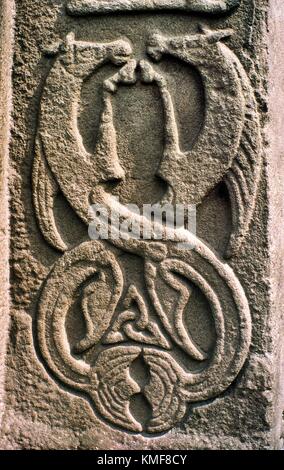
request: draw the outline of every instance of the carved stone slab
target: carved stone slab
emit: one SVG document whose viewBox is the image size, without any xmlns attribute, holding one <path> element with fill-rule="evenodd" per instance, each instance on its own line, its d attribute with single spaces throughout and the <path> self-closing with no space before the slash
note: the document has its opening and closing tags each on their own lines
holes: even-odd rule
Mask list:
<svg viewBox="0 0 284 470">
<path fill-rule="evenodd" d="M 158 0 L 70 0 L 67 6 L 67 10 L 70 14 L 79 15 L 84 15 L 92 13 L 101 14 L 106 13 L 134 11 L 161 10 L 182 10 L 188 12 L 209 14 L 212 15 L 226 13 L 240 4 L 241 0 Z"/>
<path fill-rule="evenodd" d="M 267 235 L 270 225 L 266 137 L 268 92 L 267 57 L 262 48 L 267 22 L 267 1 L 258 0 L 189 0 L 175 1 L 105 0 L 35 1 L 16 2 L 13 133 L 11 147 L 11 321 L 6 364 L 5 411 L 0 442 L 4 448 L 186 448 L 271 448 L 280 446 L 281 403 L 274 400 L 279 377 L 280 338 L 274 332 L 280 321 L 271 305 L 271 250 Z M 196 208 L 196 233 L 189 228 L 189 212 L 184 226 L 167 227 L 163 215 L 157 223 L 140 212 L 145 205 L 157 208 L 178 207 Z M 100 230 L 108 235 L 99 239 L 92 234 L 98 221 L 91 209 L 97 204 L 107 216 L 99 219 Z M 124 236 L 118 236 L 112 225 L 114 219 L 125 229 Z M 138 228 L 135 238 L 128 235 Z"/>
</svg>

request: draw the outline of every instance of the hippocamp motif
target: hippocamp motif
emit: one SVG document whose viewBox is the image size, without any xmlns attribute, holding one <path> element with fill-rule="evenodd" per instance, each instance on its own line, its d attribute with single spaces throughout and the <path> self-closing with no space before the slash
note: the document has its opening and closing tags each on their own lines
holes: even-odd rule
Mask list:
<svg viewBox="0 0 284 470">
<path fill-rule="evenodd" d="M 226 256 L 232 256 L 237 253 L 248 231 L 254 208 L 260 169 L 260 141 L 257 108 L 251 85 L 240 62 L 221 40 L 232 34 L 232 30 L 210 31 L 203 28 L 200 33 L 182 37 L 166 37 L 155 34 L 148 40 L 147 51 L 152 61 L 161 61 L 164 54 L 174 56 L 197 69 L 204 85 L 206 106 L 204 125 L 192 149 L 181 152 L 174 107 L 165 77 L 147 60 L 136 61 L 132 57 L 131 44 L 121 40 L 103 44 L 76 41 L 73 35 L 68 35 L 65 43 L 50 50 L 56 57 L 48 76 L 42 96 L 33 175 L 35 209 L 40 228 L 47 242 L 56 249 L 66 253 L 56 262 L 47 279 L 40 300 L 37 324 L 38 340 L 42 355 L 52 373 L 68 386 L 90 396 L 97 412 L 109 422 L 129 431 L 155 433 L 168 431 L 183 418 L 189 402 L 198 402 L 218 395 L 232 383 L 245 361 L 250 344 L 251 324 L 248 304 L 242 288 L 232 269 L 200 240 L 187 230 L 173 230 L 175 236 L 167 240 L 162 226 L 162 241 L 112 238 L 108 241 L 117 248 L 143 258 L 145 285 L 158 321 L 151 319 L 143 296 L 134 285 L 130 285 L 123 300 L 124 279 L 120 265 L 111 250 L 100 241 L 88 241 L 69 251 L 57 228 L 53 208 L 57 193 L 62 192 L 79 217 L 88 225 L 91 221 L 88 207 L 93 203 L 101 203 L 127 218 L 130 214 L 106 189 L 106 182 L 124 178 L 124 171 L 118 159 L 112 109 L 113 96 L 121 85 L 135 85 L 139 77 L 145 83 L 153 83 L 158 87 L 164 108 L 164 150 L 158 173 L 168 186 L 167 199 L 174 203 L 199 203 L 221 180 L 225 180 L 230 192 L 233 212 L 233 229 Z M 78 129 L 77 118 L 83 82 L 98 68 L 110 61 L 121 67 L 117 73 L 105 80 L 103 86 L 103 110 L 94 154 L 87 153 Z M 196 344 L 184 324 L 184 316 L 191 294 L 191 285 L 197 286 L 210 306 L 215 332 L 215 346 L 209 354 Z M 66 329 L 66 319 L 79 289 L 82 293 L 81 311 L 85 324 L 85 335 L 71 349 Z M 144 427 L 134 416 L 130 408 L 131 398 L 140 392 L 144 395 L 151 406 L 152 416 Z M 139 385 L 131 375 L 131 364 L 141 357 L 149 369 L 148 384 Z M 161 285 L 170 290 L 173 302 L 164 302 Z M 174 345 L 184 354 L 185 361 L 181 362 L 172 354 Z M 200 365 L 197 370 L 190 370 L 191 360 Z M 189 243 L 192 249 L 181 248 L 180 242 Z M 148 220 L 150 234 L 153 228 Z"/>
</svg>

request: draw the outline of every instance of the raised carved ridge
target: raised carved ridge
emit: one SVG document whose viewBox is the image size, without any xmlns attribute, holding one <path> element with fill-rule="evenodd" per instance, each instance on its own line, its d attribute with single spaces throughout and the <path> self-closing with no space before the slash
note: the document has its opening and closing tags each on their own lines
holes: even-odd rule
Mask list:
<svg viewBox="0 0 284 470">
<path fill-rule="evenodd" d="M 232 34 L 232 30 L 211 31 L 201 27 L 204 34 L 200 35 L 168 38 L 160 35 L 155 35 L 149 40 L 148 51 L 155 60 L 161 60 L 164 54 L 170 54 L 197 67 L 200 72 L 206 86 L 206 100 L 207 104 L 205 124 L 203 131 L 192 151 L 184 153 L 184 162 L 180 159 L 181 154 L 177 140 L 170 150 L 166 153 L 159 172 L 166 178 L 165 173 L 174 175 L 175 180 L 168 180 L 172 187 L 176 186 L 182 189 L 182 195 L 176 194 L 177 202 L 184 201 L 184 193 L 191 203 L 198 204 L 217 182 L 224 178 L 230 193 L 233 212 L 233 230 L 227 250 L 227 256 L 236 255 L 248 231 L 254 209 L 259 180 L 262 161 L 260 127 L 257 106 L 252 87 L 241 63 L 230 49 L 219 41 L 223 38 Z M 215 94 L 211 91 L 218 89 L 217 80 L 221 84 L 223 79 L 227 89 L 218 106 Z M 220 142 L 224 143 L 229 150 L 229 158 L 225 160 L 225 149 Z M 228 140 L 225 144 L 224 136 L 227 131 Z M 219 155 L 211 151 L 218 148 Z M 185 182 L 190 174 L 190 183 Z M 187 190 L 183 191 L 184 184 L 187 184 Z M 222 71 L 222 79 L 218 74 Z M 212 135 L 211 129 L 216 129 Z M 204 180 L 199 176 L 204 174 Z M 175 169 L 172 173 L 168 169 Z"/>
<path fill-rule="evenodd" d="M 202 34 L 173 38 L 155 35 L 149 40 L 148 53 L 154 60 L 161 60 L 164 54 L 172 55 L 196 67 L 199 71 L 205 86 L 207 106 L 204 127 L 192 150 L 181 153 L 173 105 L 164 78 L 145 61 L 139 62 L 145 82 L 155 82 L 159 88 L 164 105 L 165 121 L 165 140 L 164 155 L 158 171 L 159 176 L 169 185 L 171 202 L 199 204 L 212 188 L 224 178 L 230 191 L 233 213 L 233 231 L 227 252 L 228 256 L 236 254 L 248 231 L 254 208 L 261 166 L 260 134 L 257 108 L 252 88 L 242 66 L 234 54 L 219 40 L 231 34 L 230 30 L 213 32 L 203 29 Z M 57 231 L 52 213 L 52 200 L 56 194 L 52 174 L 71 205 L 85 223 L 89 223 L 89 201 L 97 202 L 104 197 L 100 189 L 103 182 L 114 179 L 119 179 L 124 175 L 116 154 L 116 132 L 113 126 L 111 96 L 121 83 L 136 83 L 135 68 L 139 65 L 132 59 L 115 75 L 105 82 L 104 109 L 101 116 L 101 124 L 95 154 L 90 156 L 84 148 L 80 134 L 74 123 L 73 114 L 77 107 L 83 80 L 100 65 L 107 61 L 124 62 L 131 53 L 131 46 L 121 40 L 109 45 L 77 42 L 70 35 L 64 50 L 59 55 L 48 77 L 41 103 L 42 117 L 38 135 L 37 156 L 34 173 L 34 194 L 36 211 L 41 229 L 46 239 L 55 247 L 62 250 L 64 245 Z M 58 110 L 53 94 L 55 82 L 64 99 L 62 109 Z M 72 135 L 67 153 L 62 135 Z M 84 56 L 86 51 L 92 52 L 86 60 Z M 59 112 L 61 120 L 55 117 Z M 69 179 L 75 183 L 70 186 Z M 68 171 L 69 178 L 64 177 Z"/>
<path fill-rule="evenodd" d="M 140 391 L 129 375 L 130 364 L 142 353 L 145 361 L 149 365 L 153 383 L 148 384 L 144 392 L 152 407 L 153 415 L 146 432 L 163 432 L 174 426 L 185 412 L 186 403 L 205 400 L 218 394 L 228 387 L 242 366 L 247 354 L 250 341 L 251 328 L 249 310 L 244 293 L 232 270 L 222 262 L 197 238 L 194 250 L 181 250 L 176 246 L 170 247 L 165 259 L 158 262 L 144 253 L 146 282 L 156 313 L 165 327 L 169 339 L 180 345 L 187 356 L 205 363 L 200 372 L 193 373 L 177 363 L 172 355 L 169 341 L 160 334 L 157 328 L 150 330 L 158 342 L 148 337 L 148 343 L 158 346 L 158 351 L 148 346 L 143 337 L 143 329 L 151 327 L 144 310 L 144 318 L 140 319 L 141 337 L 135 329 L 126 331 L 130 340 L 134 340 L 137 346 L 118 346 L 110 344 L 118 332 L 117 321 L 112 324 L 112 318 L 123 289 L 123 278 L 119 266 L 110 252 L 105 250 L 100 242 L 87 242 L 68 252 L 56 263 L 48 278 L 41 297 L 37 323 L 39 343 L 43 356 L 52 372 L 66 384 L 89 395 L 94 401 L 96 408 L 106 420 L 132 431 L 142 431 L 129 411 L 125 413 L 131 397 Z M 184 293 L 176 274 L 188 279 L 202 290 L 211 306 L 217 339 L 209 364 L 205 362 L 207 358 L 193 343 L 183 325 Z M 72 353 L 66 335 L 66 320 L 76 289 L 94 275 L 99 276 L 83 290 L 83 315 L 86 326 L 86 335 L 76 346 Z M 179 300 L 173 312 L 162 306 L 156 282 L 158 278 L 169 285 L 174 291 L 178 291 Z M 97 348 L 108 326 L 110 331 L 105 342 L 111 348 L 101 350 Z M 137 297 L 137 291 L 132 286 L 125 299 L 125 305 L 129 307 L 131 298 Z M 91 350 L 91 364 L 83 358 L 87 350 Z M 164 410 L 164 400 L 170 400 L 169 408 Z M 143 299 L 138 295 L 138 301 L 143 311 Z M 110 369 L 110 362 L 116 357 L 115 363 Z M 73 354 L 84 353 L 80 359 Z M 128 248 L 131 252 L 131 243 Z"/>
<path fill-rule="evenodd" d="M 52 47 L 49 52 L 57 54 L 42 95 L 33 177 L 34 203 L 40 228 L 45 238 L 53 247 L 66 252 L 54 265 L 47 279 L 40 299 L 37 326 L 39 346 L 45 362 L 56 377 L 71 388 L 86 394 L 91 398 L 95 410 L 107 421 L 129 431 L 153 433 L 168 431 L 182 419 L 189 403 L 206 400 L 223 392 L 237 376 L 247 356 L 251 338 L 251 324 L 248 304 L 243 289 L 231 268 L 200 240 L 186 229 L 173 229 L 171 241 L 167 241 L 165 229 L 161 224 L 162 242 L 110 238 L 110 243 L 124 252 L 137 255 L 144 260 L 144 281 L 155 317 L 149 311 L 146 298 L 134 283 L 126 284 L 120 264 L 111 251 L 98 241 L 86 242 L 68 251 L 56 226 L 53 213 L 54 198 L 60 190 L 77 214 L 87 224 L 91 221 L 88 204 L 96 202 L 123 216 L 125 221 L 134 215 L 115 199 L 105 186 L 107 182 L 124 178 L 124 172 L 117 155 L 116 131 L 113 119 L 113 98 L 120 86 L 135 85 L 138 80 L 157 85 L 164 109 L 164 151 L 158 173 L 168 185 L 167 197 L 173 203 L 199 203 L 220 181 L 225 180 L 229 188 L 234 214 L 234 224 L 228 254 L 236 255 L 247 232 L 254 208 L 261 162 L 258 114 L 252 88 L 243 68 L 238 59 L 222 40 L 232 34 L 231 30 L 211 31 L 201 27 L 201 32 L 189 36 L 169 37 L 156 34 L 148 40 L 147 51 L 150 59 L 137 61 L 132 55 L 131 45 L 125 39 L 104 44 L 76 41 L 73 35 L 68 35 L 65 44 Z M 199 70 L 205 90 L 206 108 L 204 125 L 192 149 L 181 151 L 173 101 L 166 81 L 157 64 L 165 55 L 171 55 Z M 77 126 L 77 118 L 82 84 L 98 67 L 109 61 L 121 67 L 103 82 L 103 106 L 94 154 L 87 153 Z M 215 337 L 213 348 L 206 352 L 198 345 L 185 323 L 192 285 L 199 289 L 210 307 Z M 78 312 L 85 328 L 83 336 L 71 345 L 67 332 L 67 319 L 79 290 L 82 297 Z M 130 401 L 137 394 L 143 394 L 151 408 L 151 419 L 143 426 L 131 412 Z M 131 366 L 140 357 L 149 369 L 150 381 L 142 386 L 131 375 Z M 164 302 L 160 286 L 169 290 L 173 302 Z M 143 225 L 148 224 L 149 233 L 154 237 L 153 222 L 143 220 Z M 59 91 L 62 98 L 59 106 L 56 96 Z M 181 242 L 193 248 L 180 248 Z M 192 368 L 192 363 L 198 364 L 198 369 Z M 136 215 L 138 223 L 142 216 Z"/>
<path fill-rule="evenodd" d="M 102 14 L 117 12 L 140 11 L 180 10 L 187 12 L 200 13 L 213 15 L 227 13 L 234 8 L 240 5 L 241 0 L 158 0 L 70 0 L 67 4 L 67 12 L 73 15 Z"/>
</svg>

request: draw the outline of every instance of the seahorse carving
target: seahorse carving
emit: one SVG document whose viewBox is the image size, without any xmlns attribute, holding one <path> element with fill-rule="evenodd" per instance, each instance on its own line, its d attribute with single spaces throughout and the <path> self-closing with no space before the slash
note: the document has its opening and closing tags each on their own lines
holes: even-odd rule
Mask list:
<svg viewBox="0 0 284 470">
<path fill-rule="evenodd" d="M 198 402 L 216 396 L 228 387 L 238 374 L 247 356 L 250 343 L 251 324 L 248 304 L 243 290 L 232 269 L 201 241 L 186 229 L 172 228 L 172 237 L 161 223 L 161 241 L 152 241 L 155 228 L 152 221 L 136 215 L 137 223 L 148 227 L 149 240 L 113 237 L 108 241 L 115 247 L 143 258 L 145 284 L 156 319 L 151 318 L 144 298 L 135 285 L 125 286 L 122 271 L 113 253 L 101 241 L 88 241 L 69 251 L 60 235 L 53 214 L 54 201 L 58 191 L 62 192 L 78 215 L 87 224 L 93 221 L 88 207 L 96 201 L 124 218 L 133 220 L 133 214 L 104 188 L 107 181 L 125 177 L 116 151 L 116 134 L 112 112 L 112 98 L 121 85 L 135 85 L 138 78 L 145 83 L 154 83 L 158 87 L 164 108 L 164 154 L 158 172 L 170 188 L 166 197 L 173 203 L 200 203 L 208 192 L 221 180 L 226 179 L 231 196 L 234 216 L 234 226 L 227 255 L 236 254 L 247 231 L 252 216 L 260 169 L 259 126 L 256 105 L 251 86 L 243 68 L 234 54 L 221 42 L 231 31 L 208 31 L 203 28 L 201 32 L 190 36 L 172 38 L 155 35 L 148 42 L 147 51 L 152 60 L 159 61 L 164 54 L 172 55 L 193 66 L 199 71 L 205 91 L 206 109 L 204 126 L 192 149 L 181 152 L 174 107 L 166 81 L 158 67 L 145 60 L 138 62 L 131 57 L 131 44 L 121 40 L 106 44 L 79 42 L 69 35 L 65 44 L 54 51 L 57 55 L 46 82 L 42 97 L 33 176 L 35 210 L 42 233 L 50 245 L 66 253 L 55 263 L 44 286 L 40 301 L 37 327 L 39 344 L 43 357 L 52 373 L 67 385 L 90 396 L 97 412 L 109 422 L 129 431 L 154 433 L 168 431 L 182 419 L 190 402 Z M 117 73 L 105 80 L 103 86 L 103 107 L 94 155 L 86 151 L 76 123 L 82 84 L 97 68 L 109 60 L 122 66 Z M 201 291 L 209 305 L 214 326 L 215 342 L 211 351 L 204 351 L 184 325 L 184 318 L 191 294 L 191 284 Z M 66 332 L 67 318 L 77 291 L 83 293 L 80 307 L 85 326 L 85 335 L 71 347 Z M 152 416 L 144 428 L 132 414 L 130 406 L 131 397 L 142 392 L 152 407 Z M 149 382 L 141 386 L 131 374 L 131 366 L 140 357 L 149 369 Z M 170 291 L 171 302 L 166 302 L 161 291 L 161 285 Z M 184 358 L 183 363 L 174 355 L 175 347 Z M 199 366 L 191 371 L 192 361 Z M 186 249 L 181 244 L 187 243 L 192 249 Z"/>
<path fill-rule="evenodd" d="M 205 87 L 206 99 L 206 116 L 203 130 L 192 150 L 184 153 L 180 151 L 177 131 L 170 122 L 169 128 L 174 130 L 167 140 L 163 161 L 160 170 L 160 175 L 164 178 L 175 188 L 176 202 L 189 202 L 198 205 L 213 186 L 224 178 L 230 192 L 233 216 L 233 230 L 227 250 L 228 257 L 236 254 L 247 232 L 253 214 L 261 167 L 260 128 L 256 100 L 248 78 L 240 62 L 231 50 L 219 40 L 232 34 L 231 30 L 213 32 L 202 27 L 202 35 L 169 38 L 158 35 L 154 35 L 149 42 L 148 52 L 153 59 L 160 60 L 164 54 L 170 54 L 196 67 L 200 74 Z M 168 175 L 174 175 L 171 180 Z"/>
<path fill-rule="evenodd" d="M 131 53 L 131 47 L 128 42 L 121 40 L 106 44 L 101 44 L 75 41 L 74 36 L 71 32 L 67 37 L 65 44 L 54 48 L 53 53 L 58 55 L 48 77 L 41 101 L 41 117 L 37 137 L 34 170 L 33 169 L 34 203 L 38 220 L 42 232 L 47 241 L 56 248 L 63 251 L 66 247 L 57 231 L 52 209 L 54 204 L 54 199 L 60 188 L 72 206 L 84 221 L 88 222 L 88 209 L 92 190 L 98 183 L 102 183 L 106 179 L 119 178 L 123 176 L 123 171 L 119 164 L 116 152 L 115 132 L 112 122 L 111 108 L 108 102 L 105 103 L 105 110 L 101 118 L 101 126 L 97 149 L 98 157 L 89 154 L 84 147 L 81 136 L 78 129 L 76 120 L 82 84 L 96 69 L 108 62 L 120 65 L 127 61 Z M 60 103 L 57 101 L 60 95 Z"/>
<path fill-rule="evenodd" d="M 242 66 L 234 54 L 219 40 L 233 33 L 227 30 L 214 32 L 203 30 L 203 33 L 181 38 L 166 38 L 156 35 L 149 41 L 148 52 L 153 59 L 160 60 L 163 54 L 171 54 L 196 67 L 200 73 L 205 87 L 206 97 L 206 116 L 203 129 L 192 150 L 184 153 L 180 151 L 173 107 L 170 96 L 160 78 L 158 82 L 164 102 L 165 116 L 165 143 L 164 156 L 159 169 L 159 174 L 174 190 L 174 202 L 198 204 L 213 187 L 225 177 L 230 192 L 233 210 L 233 231 L 227 252 L 229 256 L 236 253 L 248 229 L 253 212 L 260 172 L 261 157 L 259 127 L 257 108 L 252 88 Z M 65 246 L 57 231 L 52 212 L 53 202 L 56 192 L 53 174 L 60 188 L 80 217 L 88 224 L 89 218 L 89 205 L 105 180 L 123 177 L 123 171 L 119 164 L 116 152 L 116 134 L 113 125 L 110 98 L 106 92 L 104 110 L 101 117 L 101 128 L 95 155 L 89 155 L 84 148 L 75 120 L 83 80 L 96 68 L 106 60 L 122 63 L 130 52 L 130 45 L 120 41 L 107 45 L 93 45 L 89 43 L 76 42 L 69 35 L 65 52 L 60 54 L 48 78 L 41 102 L 41 117 L 34 170 L 34 191 L 35 205 L 42 232 L 52 245 L 63 251 Z M 121 73 L 125 84 L 134 79 L 127 76 L 132 71 L 135 61 L 130 61 Z M 56 99 L 54 99 L 54 83 L 58 84 L 56 94 L 64 97 L 58 117 Z M 92 51 L 87 63 L 81 64 L 80 55 Z M 70 65 L 66 56 L 74 57 Z M 66 149 L 66 136 L 68 136 L 68 153 Z M 51 171 L 46 166 L 45 158 Z M 107 81 L 106 88 L 111 87 Z M 65 176 L 68 171 L 69 179 Z"/>
</svg>

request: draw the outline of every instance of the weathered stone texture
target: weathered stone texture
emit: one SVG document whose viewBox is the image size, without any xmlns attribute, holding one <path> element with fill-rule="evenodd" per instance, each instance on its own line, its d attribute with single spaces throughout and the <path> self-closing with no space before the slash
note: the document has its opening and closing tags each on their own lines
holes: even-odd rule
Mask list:
<svg viewBox="0 0 284 470">
<path fill-rule="evenodd" d="M 13 3 L 8 0 L 3 0 L 0 6 L 0 104 L 0 203 L 0 424 L 4 408 L 4 394 L 5 360 L 9 320 L 9 228 L 8 205 L 8 147 L 10 132 L 11 90 L 12 47 L 13 17 L 14 10 Z"/>
<path fill-rule="evenodd" d="M 6 449 L 38 448 L 71 449 L 269 449 L 281 447 L 283 396 L 283 237 L 281 233 L 284 206 L 281 185 L 283 175 L 283 80 L 281 58 L 284 12 L 280 0 L 182 1 L 168 2 L 166 11 L 158 2 L 81 0 L 16 0 L 13 76 L 13 125 L 10 153 L 11 296 L 9 341 L 4 340 L 8 316 L 5 312 L 1 348 L 6 348 L 4 409 L 0 445 Z M 131 215 L 125 205 L 161 202 L 197 205 L 197 238 L 187 230 L 173 230 L 175 241 L 161 240 L 89 240 L 90 204 L 99 203 L 122 214 L 126 223 Z M 9 105 L 9 67 L 12 49 L 0 50 L 8 64 L 1 68 L 0 94 Z M 8 44 L 12 13 L 4 10 L 13 4 L 7 0 L 1 17 Z M 7 166 L 8 125 L 4 126 L 3 162 Z M 4 201 L 4 261 L 7 254 L 7 213 Z M 3 198 L 7 202 L 6 175 L 2 174 Z M 4 281 L 3 300 L 7 311 L 7 285 Z M 7 124 L 9 106 L 5 108 L 4 119 Z M 179 246 L 188 242 L 193 249 Z M 147 227 L 154 233 L 150 220 Z"/>
<path fill-rule="evenodd" d="M 269 224 L 271 269 L 270 273 L 271 285 L 271 313 L 273 317 L 273 333 L 277 346 L 275 349 L 276 377 L 274 393 L 276 402 L 275 415 L 276 420 L 275 433 L 275 446 L 278 446 L 278 435 L 282 436 L 280 447 L 283 448 L 284 430 L 284 396 L 283 392 L 284 386 L 284 381 L 283 320 L 284 293 L 283 289 L 284 271 L 284 261 L 283 257 L 284 239 L 278 227 L 283 226 L 284 206 L 284 195 L 283 190 L 284 170 L 283 119 L 284 99 L 284 63 L 282 59 L 284 48 L 284 7 L 281 1 L 277 0 L 271 3 L 268 23 L 269 41 L 269 104 L 270 118 L 267 135 L 270 146 L 268 172 L 270 187 L 269 195 L 270 213 Z"/>
</svg>

